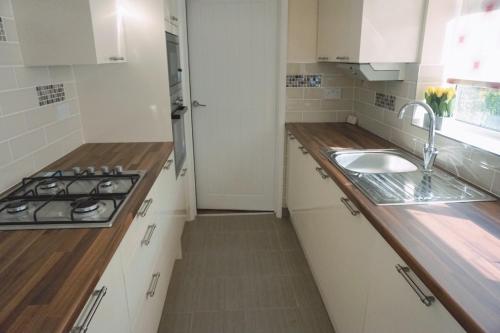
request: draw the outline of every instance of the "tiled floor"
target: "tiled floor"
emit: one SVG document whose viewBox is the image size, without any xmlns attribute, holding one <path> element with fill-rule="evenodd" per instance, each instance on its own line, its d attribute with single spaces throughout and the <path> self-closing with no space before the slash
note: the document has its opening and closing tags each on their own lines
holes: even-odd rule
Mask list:
<svg viewBox="0 0 500 333">
<path fill-rule="evenodd" d="M 264 215 L 204 216 L 186 224 L 182 239 L 183 259 L 176 262 L 169 288 L 159 332 L 164 333 L 333 333 L 332 327 L 307 263 L 291 223 L 286 219 L 280 220 L 269 214 Z"/>
</svg>

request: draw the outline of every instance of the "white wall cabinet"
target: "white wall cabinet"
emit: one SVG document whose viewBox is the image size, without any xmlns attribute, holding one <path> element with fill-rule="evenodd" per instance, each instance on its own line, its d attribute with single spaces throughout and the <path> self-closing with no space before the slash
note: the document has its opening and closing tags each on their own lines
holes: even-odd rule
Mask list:
<svg viewBox="0 0 500 333">
<path fill-rule="evenodd" d="M 97 303 L 97 298 L 103 286 L 107 286 L 107 293 L 102 299 L 100 306 L 95 309 L 95 314 L 89 325 L 89 332 L 102 333 L 109 332 L 156 333 L 160 322 L 163 307 L 174 263 L 181 255 L 180 241 L 186 215 L 178 212 L 177 207 L 185 206 L 185 191 L 181 189 L 185 184 L 176 180 L 173 155 L 165 164 L 147 196 L 136 217 L 130 226 L 98 285 L 95 293 L 91 297 L 75 326 L 75 333 L 82 327 L 89 312 L 88 308 Z"/>
<path fill-rule="evenodd" d="M 122 12 L 118 5 L 118 0 L 73 0 L 69 1 L 49 0 L 44 1 L 30 0 L 17 0 L 12 2 L 13 6 L 22 54 L 26 66 L 118 63 L 126 61 L 126 53 Z"/>
<path fill-rule="evenodd" d="M 288 0 L 288 47 L 287 58 L 289 63 L 315 63 L 317 60 L 316 51 L 317 53 L 317 33 L 318 11 L 318 0 Z"/>
<path fill-rule="evenodd" d="M 164 4 L 164 14 L 165 26 L 165 30 L 175 35 L 178 35 L 179 31 L 179 20 L 178 7 L 177 0 L 163 0 Z"/>
<path fill-rule="evenodd" d="M 395 265 L 406 266 L 370 223 L 347 198 L 337 185 L 328 176 L 293 136 L 289 134 L 287 153 L 287 203 L 293 224 L 305 253 L 329 316 L 337 333 L 462 332 L 459 325 L 437 300 L 429 307 L 425 306 L 400 274 L 395 270 Z M 415 278 L 416 284 L 426 289 L 422 282 Z"/>
<path fill-rule="evenodd" d="M 318 7 L 318 42 L 317 51 L 318 61 L 362 63 L 393 63 L 418 62 L 418 57 L 421 33 L 426 4 L 425 0 L 406 1 L 392 0 L 319 0 Z"/>
</svg>

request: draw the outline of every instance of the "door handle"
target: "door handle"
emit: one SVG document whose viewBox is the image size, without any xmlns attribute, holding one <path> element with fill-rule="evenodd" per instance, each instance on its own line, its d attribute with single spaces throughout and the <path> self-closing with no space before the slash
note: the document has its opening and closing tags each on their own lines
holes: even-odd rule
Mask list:
<svg viewBox="0 0 500 333">
<path fill-rule="evenodd" d="M 410 269 L 409 267 L 397 264 L 395 267 L 397 271 L 404 279 L 409 285 L 417 295 L 419 297 L 421 302 L 428 307 L 432 305 L 435 301 L 436 300 L 434 296 L 430 296 L 425 294 L 424 292 L 409 275 Z"/>
<path fill-rule="evenodd" d="M 351 205 L 351 201 L 347 198 L 345 197 L 341 197 L 340 201 L 343 203 L 353 216 L 356 216 L 360 214 L 360 211 L 355 208 Z"/>
<path fill-rule="evenodd" d="M 195 100 L 192 102 L 192 106 L 195 107 L 206 107 L 207 105 L 199 103 L 197 100 Z"/>
</svg>

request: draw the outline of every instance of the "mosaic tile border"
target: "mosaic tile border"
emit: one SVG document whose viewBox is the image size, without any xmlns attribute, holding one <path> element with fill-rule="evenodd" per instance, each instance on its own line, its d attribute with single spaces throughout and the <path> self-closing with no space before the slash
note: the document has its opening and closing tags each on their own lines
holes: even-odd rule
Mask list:
<svg viewBox="0 0 500 333">
<path fill-rule="evenodd" d="M 6 31 L 5 30 L 3 21 L 1 17 L 0 18 L 0 41 L 7 41 Z"/>
<path fill-rule="evenodd" d="M 64 88 L 64 86 L 61 82 L 61 84 L 57 84 L 40 86 L 36 86 L 37 95 L 38 97 L 40 107 L 41 106 L 47 105 L 63 101 L 66 99 Z"/>
<path fill-rule="evenodd" d="M 376 106 L 391 110 L 391 111 L 395 111 L 395 103 L 396 97 L 391 95 L 387 95 L 382 93 L 376 93 L 375 100 L 375 104 Z"/>
<path fill-rule="evenodd" d="M 286 87 L 312 87 L 317 88 L 321 87 L 322 76 L 320 75 L 287 75 L 286 80 Z"/>
</svg>

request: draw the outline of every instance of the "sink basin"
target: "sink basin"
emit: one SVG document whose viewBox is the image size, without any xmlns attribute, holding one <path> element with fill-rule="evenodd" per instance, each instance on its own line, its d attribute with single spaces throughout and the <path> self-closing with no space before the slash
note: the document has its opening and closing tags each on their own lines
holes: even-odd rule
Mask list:
<svg viewBox="0 0 500 333">
<path fill-rule="evenodd" d="M 334 161 L 341 167 L 348 171 L 352 172 L 365 174 L 384 173 L 398 173 L 413 172 L 418 170 L 418 167 L 413 163 L 401 156 L 395 151 L 386 151 L 366 150 L 364 151 L 337 151 L 333 157 Z"/>
</svg>

